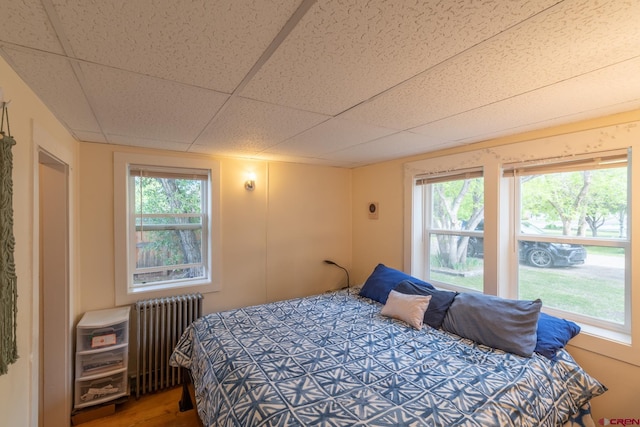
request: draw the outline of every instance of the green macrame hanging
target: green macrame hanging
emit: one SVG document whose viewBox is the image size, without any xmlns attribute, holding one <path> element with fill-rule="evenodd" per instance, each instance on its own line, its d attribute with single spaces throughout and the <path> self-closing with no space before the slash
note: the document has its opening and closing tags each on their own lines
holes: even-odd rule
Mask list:
<svg viewBox="0 0 640 427">
<path fill-rule="evenodd" d="M 13 233 L 13 212 L 12 201 L 13 191 L 12 174 L 13 162 L 11 149 L 16 143 L 10 133 L 7 103 L 2 102 L 2 114 L 0 124 L 0 265 L 0 375 L 7 373 L 9 365 L 18 359 L 17 348 L 16 320 L 17 316 L 17 277 L 15 272 L 14 253 L 15 239 Z M 3 132 L 5 121 L 7 126 L 7 133 Z"/>
</svg>

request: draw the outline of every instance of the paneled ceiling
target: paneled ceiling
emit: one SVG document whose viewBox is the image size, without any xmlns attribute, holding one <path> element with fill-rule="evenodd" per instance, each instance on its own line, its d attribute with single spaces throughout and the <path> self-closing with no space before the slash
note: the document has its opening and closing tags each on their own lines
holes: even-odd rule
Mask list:
<svg viewBox="0 0 640 427">
<path fill-rule="evenodd" d="M 1 0 L 0 54 L 78 140 L 227 156 L 353 167 L 609 114 L 640 108 L 640 2 L 636 0 L 424 0 Z"/>
</svg>

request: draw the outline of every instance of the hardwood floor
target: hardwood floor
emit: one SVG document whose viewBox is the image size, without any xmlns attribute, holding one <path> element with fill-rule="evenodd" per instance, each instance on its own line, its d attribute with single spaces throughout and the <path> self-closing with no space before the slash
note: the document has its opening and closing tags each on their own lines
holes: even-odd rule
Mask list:
<svg viewBox="0 0 640 427">
<path fill-rule="evenodd" d="M 180 413 L 178 405 L 182 391 L 181 386 L 172 389 L 143 396 L 138 400 L 131 396 L 127 402 L 117 406 L 115 414 L 79 424 L 82 427 L 197 427 L 203 427 L 195 409 Z"/>
</svg>

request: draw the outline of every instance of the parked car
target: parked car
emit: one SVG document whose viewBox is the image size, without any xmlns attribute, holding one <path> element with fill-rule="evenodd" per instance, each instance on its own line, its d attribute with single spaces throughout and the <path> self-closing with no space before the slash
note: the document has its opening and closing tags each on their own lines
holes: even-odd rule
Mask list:
<svg viewBox="0 0 640 427">
<path fill-rule="evenodd" d="M 540 268 L 573 266 L 584 264 L 587 255 L 587 251 L 582 245 L 574 244 L 542 242 L 521 240 L 519 242 L 519 261 Z M 483 238 L 471 237 L 470 236 L 467 249 L 467 256 L 474 257 L 483 257 Z M 529 234 L 545 234 L 542 230 L 530 223 L 523 222 L 521 225 L 522 231 Z M 476 230 L 483 230 L 483 221 L 476 228 Z"/>
</svg>

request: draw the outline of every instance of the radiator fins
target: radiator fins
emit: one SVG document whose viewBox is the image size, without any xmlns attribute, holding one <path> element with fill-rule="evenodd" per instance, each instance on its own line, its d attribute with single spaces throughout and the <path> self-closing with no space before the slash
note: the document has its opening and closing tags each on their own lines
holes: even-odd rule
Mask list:
<svg viewBox="0 0 640 427">
<path fill-rule="evenodd" d="M 135 320 L 136 358 L 135 389 L 136 399 L 145 394 L 182 384 L 182 374 L 180 369 L 169 366 L 169 359 L 177 342 L 187 327 L 202 315 L 202 294 L 195 293 L 163 298 L 155 298 L 137 301 L 134 305 Z"/>
</svg>

